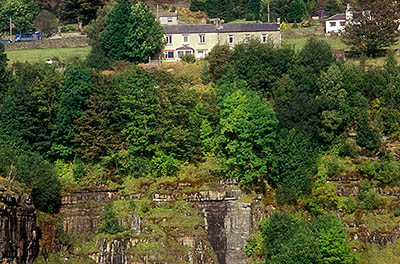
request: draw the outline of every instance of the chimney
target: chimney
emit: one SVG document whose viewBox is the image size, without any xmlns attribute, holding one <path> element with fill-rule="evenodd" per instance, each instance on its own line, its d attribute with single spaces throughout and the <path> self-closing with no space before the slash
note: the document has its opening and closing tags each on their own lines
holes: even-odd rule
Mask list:
<svg viewBox="0 0 400 264">
<path fill-rule="evenodd" d="M 277 24 L 280 24 L 280 18 L 277 18 Z"/>
</svg>

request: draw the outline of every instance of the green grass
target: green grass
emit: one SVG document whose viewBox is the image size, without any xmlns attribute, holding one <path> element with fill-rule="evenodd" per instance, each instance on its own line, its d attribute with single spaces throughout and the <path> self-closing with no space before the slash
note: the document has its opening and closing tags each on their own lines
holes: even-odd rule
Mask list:
<svg viewBox="0 0 400 264">
<path fill-rule="evenodd" d="M 56 57 L 62 61 L 66 61 L 70 60 L 74 58 L 84 59 L 88 55 L 90 51 L 90 47 L 79 47 L 75 48 L 59 48 L 37 49 L 25 49 L 9 51 L 6 51 L 7 57 L 9 60 L 9 65 L 10 65 L 18 61 L 23 62 L 27 61 L 31 63 L 38 62 L 43 62 L 49 59 Z"/>
<path fill-rule="evenodd" d="M 226 23 L 228 24 L 243 23 L 255 23 L 258 22 L 254 20 L 252 21 L 248 21 L 244 19 L 236 19 L 236 20 Z"/>
<path fill-rule="evenodd" d="M 309 37 L 292 38 L 288 38 L 282 37 L 282 44 L 285 45 L 293 45 L 295 49 L 297 51 L 302 49 L 306 43 Z M 349 50 L 349 47 L 341 41 L 341 39 L 337 37 L 332 37 L 318 36 L 315 38 L 327 41 L 330 45 L 331 45 L 332 49 L 342 49 Z"/>
</svg>

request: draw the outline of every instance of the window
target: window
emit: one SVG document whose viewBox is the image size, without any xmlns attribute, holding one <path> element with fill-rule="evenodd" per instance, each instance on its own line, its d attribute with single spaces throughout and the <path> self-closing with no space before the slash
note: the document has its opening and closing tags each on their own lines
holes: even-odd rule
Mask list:
<svg viewBox="0 0 400 264">
<path fill-rule="evenodd" d="M 164 53 L 164 58 L 167 59 L 173 59 L 174 57 L 174 51 L 167 51 L 165 52 Z"/>
<path fill-rule="evenodd" d="M 343 20 L 341 23 L 340 21 L 340 26 L 345 26 L 345 22 Z"/>
<path fill-rule="evenodd" d="M 204 35 L 199 35 L 199 43 L 201 44 L 205 44 L 206 42 L 206 36 Z"/>
<path fill-rule="evenodd" d="M 168 17 L 167 20 L 168 23 L 172 23 L 173 21 L 172 17 Z"/>
<path fill-rule="evenodd" d="M 206 50 L 198 50 L 197 52 L 198 56 L 196 57 L 201 58 L 205 58 L 205 56 L 207 52 Z"/>
<path fill-rule="evenodd" d="M 177 53 L 177 57 L 180 58 L 183 56 L 181 55 L 186 55 L 191 54 L 194 52 L 191 50 L 178 50 Z"/>
<path fill-rule="evenodd" d="M 189 42 L 189 36 L 185 35 L 183 37 L 183 44 L 188 44 Z"/>
<path fill-rule="evenodd" d="M 228 35 L 228 42 L 229 44 L 233 44 L 234 42 L 234 36 L 232 35 Z"/>
<path fill-rule="evenodd" d="M 267 34 L 262 34 L 261 37 L 261 41 L 262 43 L 266 43 L 268 40 Z"/>
<path fill-rule="evenodd" d="M 333 27 L 337 26 L 336 25 L 336 22 L 330 22 L 330 26 Z"/>
<path fill-rule="evenodd" d="M 166 38 L 166 44 L 172 44 L 172 36 L 171 35 L 167 35 Z"/>
</svg>

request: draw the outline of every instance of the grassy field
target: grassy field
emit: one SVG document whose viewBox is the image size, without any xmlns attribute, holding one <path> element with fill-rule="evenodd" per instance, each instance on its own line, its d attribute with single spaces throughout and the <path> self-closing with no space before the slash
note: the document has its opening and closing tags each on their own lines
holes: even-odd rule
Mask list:
<svg viewBox="0 0 400 264">
<path fill-rule="evenodd" d="M 90 51 L 90 47 L 78 47 L 76 48 L 60 48 L 38 49 L 25 49 L 10 51 L 6 51 L 7 57 L 9 60 L 9 65 L 10 65 L 18 61 L 23 62 L 27 61 L 28 62 L 43 62 L 49 59 L 57 57 L 62 61 L 68 61 L 72 59 L 77 58 L 83 59 L 87 56 Z"/>
</svg>

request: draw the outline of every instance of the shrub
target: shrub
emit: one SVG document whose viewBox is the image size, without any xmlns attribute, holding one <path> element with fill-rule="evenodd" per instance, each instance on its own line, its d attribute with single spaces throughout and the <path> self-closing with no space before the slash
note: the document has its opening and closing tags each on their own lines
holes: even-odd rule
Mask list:
<svg viewBox="0 0 400 264">
<path fill-rule="evenodd" d="M 98 233 L 102 233 L 111 234 L 111 235 L 119 233 L 123 231 L 123 230 L 118 220 L 114 211 L 113 210 L 112 204 L 108 203 L 105 207 L 103 213 L 101 217 L 100 223 L 97 230 Z"/>
<path fill-rule="evenodd" d="M 178 169 L 179 163 L 179 161 L 177 160 L 171 155 L 166 154 L 162 151 L 157 151 L 154 156 L 153 155 L 152 161 L 156 170 L 155 173 L 157 177 L 166 176 L 170 176 L 175 175 Z"/>
<path fill-rule="evenodd" d="M 196 62 L 195 56 L 192 54 L 185 54 L 180 57 L 183 62 L 184 60 L 184 62 L 192 64 Z"/>
</svg>

